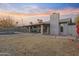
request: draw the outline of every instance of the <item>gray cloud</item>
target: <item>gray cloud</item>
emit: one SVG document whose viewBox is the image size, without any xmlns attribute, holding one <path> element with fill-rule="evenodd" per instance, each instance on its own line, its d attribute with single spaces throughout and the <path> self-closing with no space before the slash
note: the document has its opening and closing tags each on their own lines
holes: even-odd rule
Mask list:
<svg viewBox="0 0 79 59">
<path fill-rule="evenodd" d="M 41 7 L 34 5 L 26 5 L 18 7 L 18 8 L 13 6 L 12 4 L 8 4 L 4 3 L 5 4 L 0 4 L 0 11 L 9 11 L 10 12 L 11 11 L 23 13 L 44 13 L 49 12 L 47 11 L 50 9 Z"/>
<path fill-rule="evenodd" d="M 46 13 L 50 12 L 50 13 L 54 12 L 58 12 L 62 14 L 76 13 L 79 13 L 79 8 L 76 9 L 71 7 L 64 9 L 59 10 L 51 9 L 43 7 L 41 7 L 37 5 L 25 5 L 15 6 L 15 4 L 1 3 L 0 4 L 0 11 L 10 12 L 14 12 L 25 13 L 31 14 L 40 13 Z"/>
</svg>

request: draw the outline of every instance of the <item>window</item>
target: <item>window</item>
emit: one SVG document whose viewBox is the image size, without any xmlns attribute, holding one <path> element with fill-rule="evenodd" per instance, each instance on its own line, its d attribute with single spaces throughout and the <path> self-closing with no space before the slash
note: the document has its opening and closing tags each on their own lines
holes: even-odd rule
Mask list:
<svg viewBox="0 0 79 59">
<path fill-rule="evenodd" d="M 60 32 L 63 32 L 63 26 L 60 26 Z"/>
<path fill-rule="evenodd" d="M 64 25 L 62 24 L 60 24 L 60 32 L 63 32 L 63 29 Z"/>
</svg>

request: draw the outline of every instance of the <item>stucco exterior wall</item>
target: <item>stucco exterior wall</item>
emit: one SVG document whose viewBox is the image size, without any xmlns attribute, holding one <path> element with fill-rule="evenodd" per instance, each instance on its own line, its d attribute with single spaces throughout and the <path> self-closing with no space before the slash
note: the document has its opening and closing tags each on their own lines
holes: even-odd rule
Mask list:
<svg viewBox="0 0 79 59">
<path fill-rule="evenodd" d="M 76 25 L 69 25 L 68 27 L 68 31 L 69 35 L 76 36 L 77 36 L 76 29 Z"/>
<path fill-rule="evenodd" d="M 57 13 L 53 13 L 50 17 L 50 34 L 55 35 L 59 35 L 59 14 Z"/>
</svg>

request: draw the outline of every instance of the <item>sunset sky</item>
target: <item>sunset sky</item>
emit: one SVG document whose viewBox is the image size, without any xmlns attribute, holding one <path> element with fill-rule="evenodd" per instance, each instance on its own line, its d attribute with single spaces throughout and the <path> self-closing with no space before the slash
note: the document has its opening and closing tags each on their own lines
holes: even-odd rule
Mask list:
<svg viewBox="0 0 79 59">
<path fill-rule="evenodd" d="M 1 11 L 6 12 L 11 12 L 16 13 L 14 12 L 19 13 L 32 14 L 49 14 L 53 12 L 58 12 L 62 15 L 68 14 L 72 14 L 73 13 L 74 14 L 75 13 L 79 14 L 79 4 L 77 3 L 9 3 L 11 4 L 6 3 L 2 4 L 4 3 L 0 3 L 0 11 L 3 12 Z"/>
<path fill-rule="evenodd" d="M 13 3 L 15 4 L 11 3 L 10 4 L 6 3 L 2 4 L 0 2 L 0 15 L 1 17 L 4 16 L 8 15 L 13 17 L 15 21 L 19 22 L 18 26 L 19 25 L 23 24 L 22 23 L 22 19 L 23 19 L 23 23 L 26 25 L 30 23 L 29 22 L 33 21 L 31 22 L 36 23 L 37 21 L 37 19 L 43 19 L 41 20 L 46 21 L 51 20 L 49 18 L 51 17 L 49 15 L 52 13 L 56 12 L 60 13 L 62 19 L 64 17 L 64 18 L 67 17 L 73 17 L 74 15 L 72 14 L 79 14 L 79 4 L 77 3 L 56 3 L 58 4 L 54 3 Z M 62 16 L 62 15 L 66 15 L 66 16 Z"/>
</svg>

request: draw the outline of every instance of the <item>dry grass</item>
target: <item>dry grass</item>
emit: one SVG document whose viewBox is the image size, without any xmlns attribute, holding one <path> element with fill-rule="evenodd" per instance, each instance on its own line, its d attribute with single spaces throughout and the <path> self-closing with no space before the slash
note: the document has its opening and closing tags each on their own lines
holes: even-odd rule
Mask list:
<svg viewBox="0 0 79 59">
<path fill-rule="evenodd" d="M 75 42 L 76 41 L 70 42 L 69 43 L 68 37 L 62 37 L 60 36 L 55 38 L 54 36 L 43 35 L 37 34 L 26 34 L 22 33 L 24 34 L 20 34 L 6 35 L 0 35 L 0 53 L 8 53 L 12 55 L 16 55 L 21 56 L 30 55 L 30 56 L 34 55 L 39 56 L 45 56 L 43 55 L 48 56 L 62 56 L 60 55 L 64 56 L 62 55 L 69 55 L 67 56 L 72 55 L 70 56 L 75 55 L 79 55 L 79 49 L 75 47 L 77 46 L 76 45 L 78 42 L 79 41 Z"/>
</svg>

